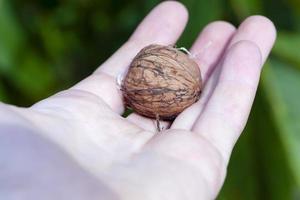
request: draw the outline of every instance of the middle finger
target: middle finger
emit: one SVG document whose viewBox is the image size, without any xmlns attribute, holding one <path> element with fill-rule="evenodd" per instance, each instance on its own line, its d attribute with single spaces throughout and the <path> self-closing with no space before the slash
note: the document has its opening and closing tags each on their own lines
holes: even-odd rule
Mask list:
<svg viewBox="0 0 300 200">
<path fill-rule="evenodd" d="M 178 129 L 191 129 L 195 121 L 200 113 L 204 103 L 204 102 L 200 100 L 209 95 L 208 91 L 213 90 L 214 84 L 207 84 L 209 79 L 217 64 L 220 60 L 232 37 L 236 31 L 235 27 L 229 23 L 221 21 L 217 21 L 207 25 L 198 37 L 195 42 L 191 49 L 191 52 L 199 66 L 201 71 L 203 81 L 203 85 L 205 88 L 204 93 L 201 94 L 201 98 L 198 102 L 188 108 L 179 115 L 172 124 L 171 128 Z"/>
</svg>

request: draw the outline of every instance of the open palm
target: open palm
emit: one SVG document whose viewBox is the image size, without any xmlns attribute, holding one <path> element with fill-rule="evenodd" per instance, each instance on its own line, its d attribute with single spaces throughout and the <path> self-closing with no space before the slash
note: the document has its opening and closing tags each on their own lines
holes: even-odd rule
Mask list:
<svg viewBox="0 0 300 200">
<path fill-rule="evenodd" d="M 16 199 L 21 196 L 25 199 L 139 199 L 212 199 L 216 197 L 224 181 L 227 165 L 233 146 L 245 126 L 255 94 L 259 79 L 261 68 L 268 55 L 276 37 L 275 29 L 271 21 L 261 16 L 253 16 L 246 19 L 237 30 L 229 23 L 220 21 L 211 23 L 205 27 L 196 40 L 190 51 L 200 66 L 205 86 L 200 100 L 180 114 L 172 124 L 161 122 L 165 127 L 170 126 L 167 130 L 157 133 L 154 121 L 132 113 L 126 119 L 121 116 L 124 110 L 122 99 L 116 80 L 117 76 L 124 73 L 135 55 L 144 46 L 155 43 L 167 45 L 174 44 L 184 29 L 187 19 L 187 11 L 181 4 L 171 1 L 162 3 L 155 8 L 151 12 L 142 22 L 131 37 L 119 50 L 91 75 L 68 90 L 63 91 L 28 108 L 18 108 L 6 105 L 0 105 L 0 115 L 5 117 L 0 124 L 2 129 L 0 146 L 5 149 L 0 154 L 0 166 L 4 169 L 0 174 L 0 180 L 5 177 L 6 183 L 0 183 L 0 194 L 7 199 Z"/>
</svg>

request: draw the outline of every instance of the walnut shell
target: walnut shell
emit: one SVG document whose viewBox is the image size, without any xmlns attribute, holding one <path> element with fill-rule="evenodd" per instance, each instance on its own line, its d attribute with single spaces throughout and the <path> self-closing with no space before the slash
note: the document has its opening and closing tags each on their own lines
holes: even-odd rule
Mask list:
<svg viewBox="0 0 300 200">
<path fill-rule="evenodd" d="M 157 116 L 161 119 L 170 120 L 174 119 L 176 116 L 199 99 L 202 86 L 201 74 L 197 63 L 186 54 L 173 47 L 153 44 L 145 47 L 139 52 L 133 60 L 125 77 L 122 84 L 122 88 L 125 104 L 136 112 L 144 116 L 152 118 L 156 118 Z"/>
</svg>

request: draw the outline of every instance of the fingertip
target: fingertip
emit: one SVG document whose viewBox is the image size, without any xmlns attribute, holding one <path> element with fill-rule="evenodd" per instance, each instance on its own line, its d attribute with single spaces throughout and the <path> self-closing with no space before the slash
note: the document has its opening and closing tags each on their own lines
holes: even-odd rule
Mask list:
<svg viewBox="0 0 300 200">
<path fill-rule="evenodd" d="M 207 25 L 204 29 L 205 31 L 206 29 L 211 30 L 209 29 L 215 30 L 215 27 L 222 28 L 224 29 L 224 31 L 232 32 L 236 30 L 236 27 L 230 23 L 229 22 L 220 20 L 221 21 L 215 21 Z"/>
<path fill-rule="evenodd" d="M 263 16 L 258 15 L 254 15 L 249 17 L 245 19 L 239 27 L 237 31 L 237 33 L 231 42 L 231 46 L 237 42 L 243 40 L 247 40 L 252 41 L 257 44 L 257 45 L 260 49 L 262 55 L 263 61 L 264 62 L 269 54 L 269 53 L 272 48 L 276 38 L 276 29 L 274 23 L 269 19 Z"/>
<path fill-rule="evenodd" d="M 151 44 L 171 45 L 175 43 L 180 36 L 184 29 L 188 19 L 188 12 L 184 5 L 178 2 L 174 1 L 165 1 L 153 8 L 150 12 L 142 21 L 138 26 L 132 35 L 119 50 L 102 65 L 96 72 L 104 72 L 114 77 L 125 72 L 128 66 L 136 54 L 144 47 Z"/>
<path fill-rule="evenodd" d="M 270 40 L 274 42 L 276 38 L 277 32 L 275 25 L 270 19 L 264 16 L 260 15 L 254 15 L 249 17 L 244 20 L 245 23 L 248 24 L 250 29 L 255 29 L 260 30 L 260 28 L 263 28 L 264 31 L 267 32 L 270 37 L 269 38 Z"/>
<path fill-rule="evenodd" d="M 223 43 L 221 44 L 228 42 L 228 41 L 236 30 L 236 29 L 231 23 L 224 21 L 217 21 L 213 22 L 204 27 L 200 34 L 196 40 L 192 48 L 191 47 L 191 51 L 199 51 L 199 49 L 204 48 L 202 47 L 206 45 L 203 43 L 212 42 L 216 44 Z"/>
<path fill-rule="evenodd" d="M 177 1 L 164 1 L 159 5 L 157 6 L 161 6 L 162 12 L 169 13 L 170 13 L 172 17 L 170 17 L 172 21 L 170 24 L 170 25 L 181 24 L 183 28 L 182 30 L 182 32 L 188 21 L 189 15 L 189 13 L 187 7 L 183 4 Z"/>
<path fill-rule="evenodd" d="M 189 15 L 187 7 L 182 3 L 178 1 L 177 1 L 167 0 L 169 1 L 165 1 L 159 4 L 157 7 L 161 7 L 163 9 L 176 11 L 176 13 L 180 16 L 182 20 L 187 22 Z"/>
<path fill-rule="evenodd" d="M 173 1 L 165 1 L 156 6 L 152 10 L 141 23 L 136 30 L 129 40 L 144 41 L 151 35 L 152 41 L 158 34 L 157 43 L 168 45 L 165 41 L 169 41 L 171 40 L 175 42 L 178 37 L 183 31 L 187 22 L 188 18 L 188 12 L 185 6 L 179 2 Z"/>
<path fill-rule="evenodd" d="M 223 21 L 217 21 L 211 23 L 204 27 L 204 28 L 201 32 L 192 46 L 191 51 L 195 56 L 195 60 L 200 67 L 202 75 L 203 81 L 205 84 L 208 79 L 215 68 L 217 63 L 222 56 L 227 46 L 235 32 L 236 28 L 231 24 L 227 22 Z"/>
<path fill-rule="evenodd" d="M 276 34 L 276 29 L 275 25 L 272 20 L 266 17 L 267 16 L 259 15 L 253 15 L 248 17 L 243 21 L 251 23 L 254 22 L 256 23 L 254 24 L 262 24 L 266 26 L 266 28 L 270 28 L 271 31 L 272 29 L 272 32 Z"/>
</svg>

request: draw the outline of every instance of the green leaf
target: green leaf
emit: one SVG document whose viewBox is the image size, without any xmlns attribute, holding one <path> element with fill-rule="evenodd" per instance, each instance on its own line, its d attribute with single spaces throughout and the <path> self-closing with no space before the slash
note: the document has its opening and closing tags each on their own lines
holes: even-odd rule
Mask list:
<svg viewBox="0 0 300 200">
<path fill-rule="evenodd" d="M 259 0 L 230 0 L 230 3 L 235 13 L 238 17 L 240 20 L 245 18 L 251 15 L 257 14 L 261 14 L 262 12 L 262 2 Z"/>
<path fill-rule="evenodd" d="M 29 52 L 24 55 L 24 57 L 19 66 L 14 72 L 12 76 L 12 81 L 17 89 L 25 96 L 32 101 L 36 101 L 46 97 L 52 92 L 55 85 L 55 75 L 53 71 L 50 67 L 47 62 L 40 58 L 32 52 Z"/>
<path fill-rule="evenodd" d="M 259 178 L 256 169 L 256 158 L 253 149 L 253 145 L 252 143 L 254 135 L 251 126 L 247 126 L 247 128 L 242 135 L 234 149 L 229 165 L 228 170 L 227 176 L 224 185 L 218 198 L 220 200 L 247 200 L 260 199 L 260 187 L 261 187 Z"/>
<path fill-rule="evenodd" d="M 192 45 L 192 44 L 203 27 L 209 23 L 215 20 L 220 20 L 222 15 L 223 10 L 222 9 L 222 1 L 220 0 L 210 0 L 209 3 L 205 0 L 183 0 L 182 2 L 187 8 L 189 12 L 189 21 L 187 26 L 183 34 L 183 36 L 178 43 L 179 43 L 180 46 L 188 47 Z"/>
<path fill-rule="evenodd" d="M 10 1 L 6 0 L 0 0 L 0 72 L 5 73 L 9 73 L 10 69 L 14 67 L 19 53 L 20 53 L 20 47 L 24 41 L 23 33 L 22 30 L 17 22 L 13 11 L 10 6 Z"/>
<path fill-rule="evenodd" d="M 282 32 L 282 31 L 278 33 L 278 37 L 277 41 L 273 50 L 273 53 L 280 58 L 285 60 L 293 64 L 298 67 L 300 66 L 300 53 L 299 49 L 300 45 L 300 33 L 296 32 Z"/>
<path fill-rule="evenodd" d="M 279 136 L 283 146 L 287 159 L 290 168 L 293 174 L 293 178 L 295 179 L 296 185 L 295 187 L 300 191 L 300 158 L 299 154 L 300 150 L 300 92 L 300 71 L 296 69 L 292 66 L 286 63 L 281 62 L 274 59 L 270 62 L 270 66 L 265 69 L 265 73 L 263 73 L 262 80 L 262 85 L 267 99 L 271 108 L 271 112 L 279 132 Z"/>
<path fill-rule="evenodd" d="M 252 134 L 254 135 L 253 146 L 257 160 L 256 161 L 256 166 L 260 179 L 259 183 L 261 184 L 261 195 L 262 199 L 282 200 L 283 199 L 293 199 L 294 193 L 294 187 L 295 183 L 293 179 L 293 174 L 289 166 L 288 162 L 288 157 L 284 148 L 284 144 L 282 142 L 278 128 L 276 126 L 276 122 L 273 118 L 272 109 L 268 100 L 265 96 L 266 92 L 260 87 L 256 97 L 255 103 L 253 107 L 253 116 L 251 117 L 250 124 L 253 130 Z"/>
<path fill-rule="evenodd" d="M 289 24 L 291 25 L 289 26 L 294 28 L 295 27 L 299 32 L 300 28 L 300 22 L 299 24 L 300 18 L 300 1 L 298 0 L 287 0 L 287 2 L 289 2 L 284 4 L 289 6 L 287 6 L 291 11 L 291 13 L 289 15 L 293 16 L 289 18 L 294 21 L 292 22 L 294 23 Z M 285 16 L 288 16 L 286 12 L 284 10 L 283 12 Z"/>
<path fill-rule="evenodd" d="M 8 100 L 6 92 L 4 87 L 0 81 L 0 102 L 7 102 Z"/>
<path fill-rule="evenodd" d="M 235 148 L 231 159 L 225 184 L 218 199 L 228 199 L 232 200 L 245 199 L 272 199 L 276 200 L 287 199 L 297 199 L 297 191 L 299 191 L 299 182 L 295 180 L 299 178 L 299 165 L 297 167 L 300 142 L 299 134 L 300 108 L 299 94 L 300 82 L 300 72 L 294 69 L 290 66 L 285 66 L 277 61 L 272 61 L 272 66 L 267 66 L 263 74 L 263 81 L 257 95 L 246 129 L 242 135 Z"/>
</svg>

